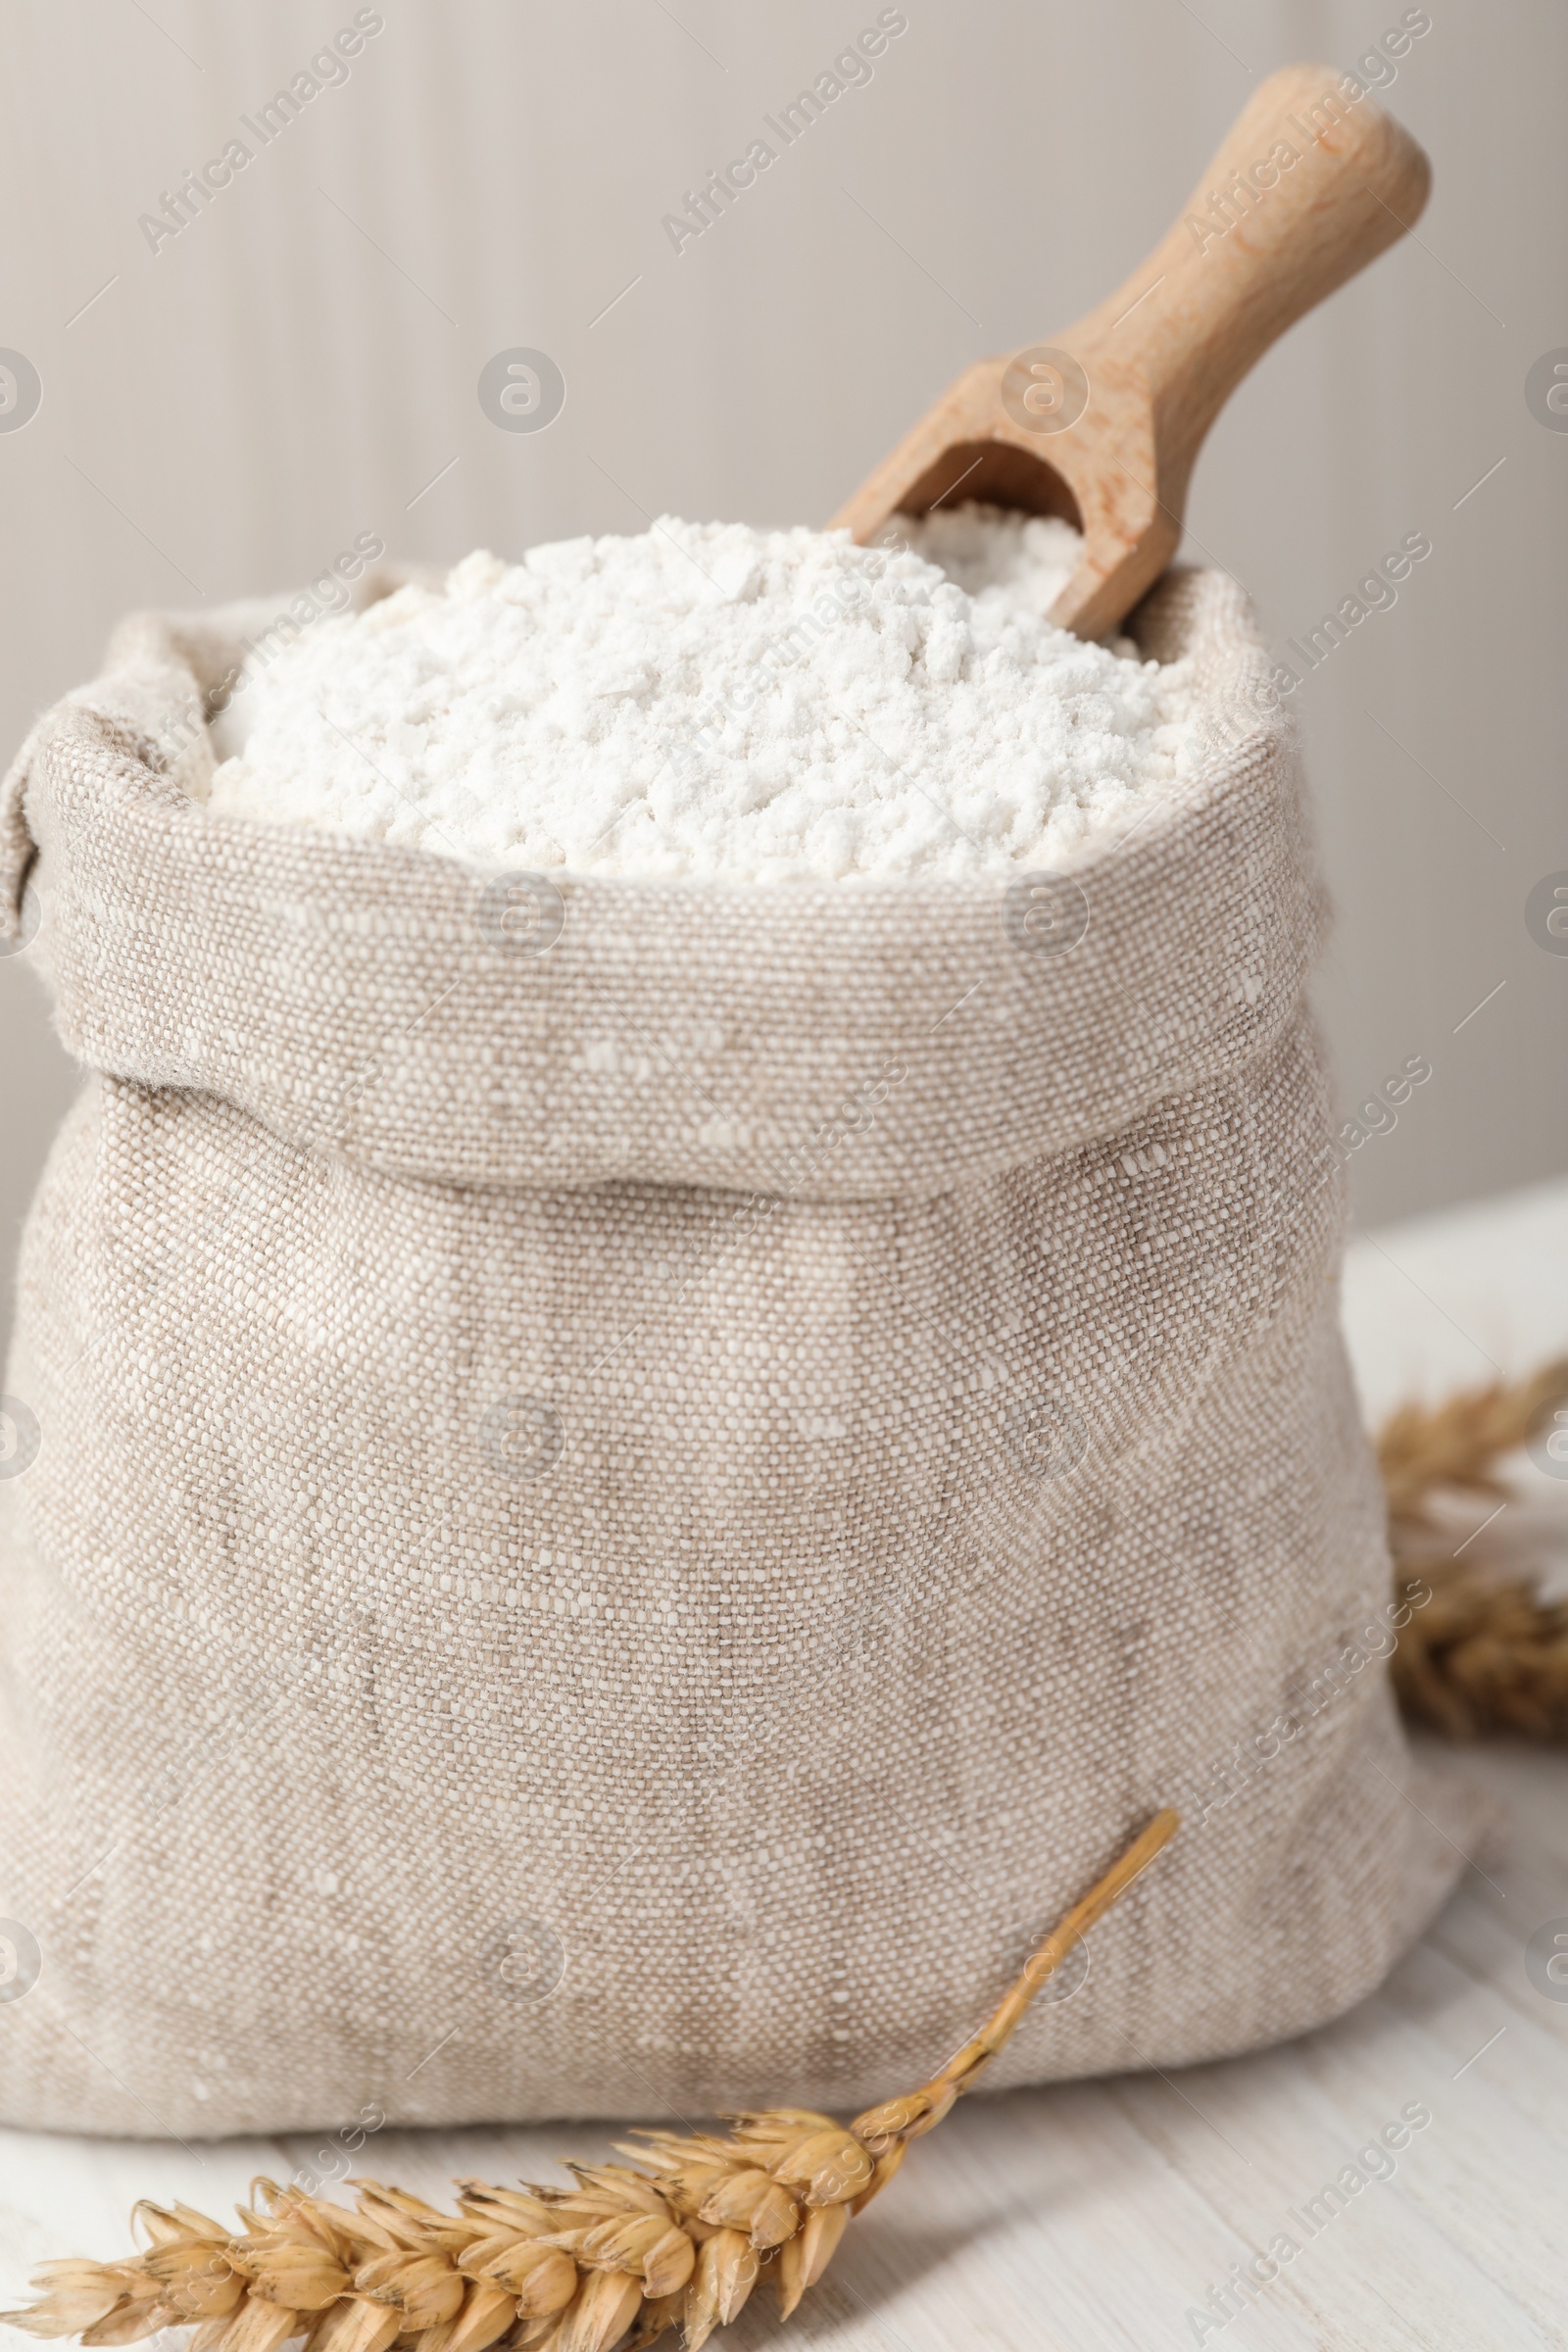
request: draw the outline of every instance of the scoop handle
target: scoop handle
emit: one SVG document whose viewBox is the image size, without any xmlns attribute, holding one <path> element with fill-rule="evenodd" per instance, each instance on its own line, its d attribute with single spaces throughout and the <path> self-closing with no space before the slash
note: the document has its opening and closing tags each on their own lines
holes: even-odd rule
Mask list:
<svg viewBox="0 0 1568 2352">
<path fill-rule="evenodd" d="M 1145 265 L 1063 342 L 1083 353 L 1096 344 L 1105 359 L 1140 366 L 1152 393 L 1163 474 L 1173 489 L 1181 483 L 1212 420 L 1236 384 L 1284 330 L 1404 233 L 1423 209 L 1431 182 L 1425 151 L 1353 79 L 1331 67 L 1298 64 L 1278 71 L 1259 86 L 1231 128 L 1176 222 Z"/>
</svg>

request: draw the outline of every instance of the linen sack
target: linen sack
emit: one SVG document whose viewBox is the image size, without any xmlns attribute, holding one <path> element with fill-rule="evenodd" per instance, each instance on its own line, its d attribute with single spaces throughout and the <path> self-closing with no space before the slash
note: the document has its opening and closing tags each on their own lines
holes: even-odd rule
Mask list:
<svg viewBox="0 0 1568 2352">
<path fill-rule="evenodd" d="M 1223 578 L 1167 579 L 1139 615 L 1146 650 L 1195 661 L 1208 745 L 1200 779 L 1070 875 L 845 887 L 489 874 L 386 845 L 215 817 L 200 803 L 209 703 L 231 682 L 258 610 L 128 621 L 100 680 L 40 721 L 3 791 L 6 918 L 49 978 L 62 1038 L 88 1074 L 26 1224 L 0 1486 L 0 1902 L 12 1955 L 0 2027 L 0 2117 L 13 2124 L 136 2135 L 643 2114 L 782 2100 L 846 2111 L 917 2082 L 984 2017 L 1038 1936 L 1165 1802 L 1187 1825 L 1022 2026 L 987 2087 L 1209 2058 L 1299 2033 L 1374 1987 L 1451 1883 L 1460 1814 L 1417 1790 L 1378 1655 L 1392 1643 L 1380 1495 L 1336 1324 L 1342 1207 L 1320 1054 L 1302 994 L 1323 919 L 1291 750 L 1244 602 Z"/>
</svg>

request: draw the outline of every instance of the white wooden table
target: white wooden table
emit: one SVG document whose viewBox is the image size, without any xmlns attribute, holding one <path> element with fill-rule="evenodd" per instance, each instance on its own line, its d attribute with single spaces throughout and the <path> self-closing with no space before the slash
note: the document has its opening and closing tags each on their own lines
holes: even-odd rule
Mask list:
<svg viewBox="0 0 1568 2352">
<path fill-rule="evenodd" d="M 1568 1755 L 1489 1746 L 1445 1754 L 1496 1794 L 1512 1825 L 1510 1849 L 1468 1873 L 1433 1928 L 1375 1996 L 1338 2023 L 1278 2050 L 1167 2078 L 1139 2076 L 973 2100 L 914 2150 L 895 2187 L 852 2230 L 833 2268 L 783 2333 L 766 2299 L 719 2342 L 917 2352 L 1005 2346 L 1008 2352 L 1134 2352 L 1197 2341 L 1251 2351 L 1527 2352 L 1568 2345 L 1568 2001 L 1545 1997 L 1526 1974 L 1525 1942 L 1545 1922 L 1568 1919 Z M 1568 1183 L 1357 1241 L 1346 1276 L 1346 1320 L 1370 1420 L 1407 1394 L 1435 1395 L 1568 1350 Z M 314 2155 L 310 2139 L 247 2140 L 195 2148 L 0 2132 L 0 2292 L 17 2301 L 30 2266 L 53 2255 L 122 2250 L 129 2205 L 141 2193 L 224 2211 L 259 2171 L 282 2178 Z M 545 2178 L 556 2155 L 599 2153 L 611 2135 L 562 2129 L 379 2134 L 358 2164 L 437 2199 L 453 2174 Z M 1411 2104 L 1432 2115 L 1378 2178 L 1309 2232 L 1300 2208 Z M 1527 1470 L 1511 1524 L 1568 1570 L 1568 1487 Z M 1300 2248 L 1227 2325 L 1197 2326 L 1211 2289 L 1283 2231 Z"/>
</svg>

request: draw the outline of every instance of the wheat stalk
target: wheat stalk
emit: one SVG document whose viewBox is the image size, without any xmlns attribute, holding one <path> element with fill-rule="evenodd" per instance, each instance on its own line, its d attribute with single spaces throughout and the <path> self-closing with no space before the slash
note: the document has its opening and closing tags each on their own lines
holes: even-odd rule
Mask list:
<svg viewBox="0 0 1568 2352">
<path fill-rule="evenodd" d="M 1163 1810 L 1036 1950 L 986 2025 L 920 2089 L 867 2110 L 847 2129 L 815 2111 L 784 2108 L 732 2116 L 726 2136 L 647 2132 L 619 2149 L 633 2165 L 570 2165 L 575 2186 L 512 2189 L 460 2180 L 456 2216 L 396 2188 L 359 2180 L 357 2211 L 260 2180 L 234 2232 L 186 2206 L 136 2205 L 148 2251 L 124 2262 L 54 2261 L 34 2275 L 39 2303 L 0 2319 L 40 2338 L 77 2335 L 88 2346 L 128 2345 L 164 2327 L 195 2325 L 187 2352 L 273 2352 L 303 2334 L 306 2352 L 638 2352 L 680 2324 L 690 2352 L 738 2316 L 764 2269 L 772 2271 L 784 2319 L 824 2272 L 848 2225 L 897 2173 L 909 2141 L 934 2128 L 1007 2041 L 1035 1993 L 1175 1834 L 1178 1816 Z"/>
<path fill-rule="evenodd" d="M 1567 1357 L 1515 1384 L 1498 1383 L 1453 1396 L 1433 1409 L 1407 1404 L 1390 1417 L 1378 1439 L 1398 1598 L 1415 1602 L 1390 1667 L 1405 1714 L 1456 1738 L 1470 1738 L 1485 1730 L 1508 1730 L 1539 1738 L 1568 1738 L 1568 1602 L 1543 1601 L 1529 1577 L 1503 1569 L 1485 1550 L 1444 1555 L 1433 1504 L 1445 1492 L 1507 1498 L 1508 1487 L 1496 1472 L 1499 1460 L 1537 1435 L 1568 1400 Z"/>
</svg>

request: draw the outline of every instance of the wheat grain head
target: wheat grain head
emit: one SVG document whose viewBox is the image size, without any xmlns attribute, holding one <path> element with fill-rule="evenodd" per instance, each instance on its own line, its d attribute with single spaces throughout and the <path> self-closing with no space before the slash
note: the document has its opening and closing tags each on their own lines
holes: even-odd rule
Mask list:
<svg viewBox="0 0 1568 2352">
<path fill-rule="evenodd" d="M 569 2165 L 574 2184 L 505 2187 L 462 2180 L 455 2215 L 375 2180 L 356 2180 L 353 2210 L 261 2179 L 232 2231 L 190 2207 L 141 2202 L 132 2213 L 146 2250 L 121 2262 L 55 2261 L 35 2274 L 36 2304 L 0 2318 L 38 2338 L 77 2336 L 89 2347 L 131 2344 L 167 2327 L 194 2326 L 188 2352 L 276 2352 L 297 2336 L 307 2352 L 640 2352 L 678 2325 L 689 2352 L 735 2319 L 767 2270 L 786 2320 L 827 2268 L 848 2224 L 895 2175 L 909 2140 L 932 2128 L 1004 2045 L 1041 1984 L 1174 1836 L 1178 1817 L 1162 1811 L 1037 1950 L 985 2027 L 920 2090 L 871 2109 L 848 2127 L 819 2112 L 785 2107 L 734 2115 L 724 2134 L 644 2132 L 618 2150 L 631 2164 Z"/>
</svg>

